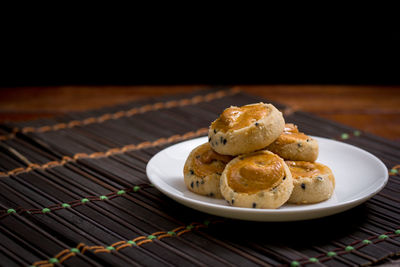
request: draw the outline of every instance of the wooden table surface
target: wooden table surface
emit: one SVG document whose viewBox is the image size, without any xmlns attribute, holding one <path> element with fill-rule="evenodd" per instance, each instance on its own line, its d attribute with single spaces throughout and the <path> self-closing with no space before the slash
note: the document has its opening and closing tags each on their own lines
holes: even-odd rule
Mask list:
<svg viewBox="0 0 400 267">
<path fill-rule="evenodd" d="M 238 88 L 246 92 L 288 105 L 295 109 L 310 112 L 319 116 L 339 122 L 395 141 L 400 142 L 400 86 L 371 86 L 319 85 L 239 85 Z M 0 122 L 27 120 L 61 115 L 73 111 L 81 111 L 123 103 L 152 96 L 180 93 L 212 88 L 212 86 L 202 85 L 194 85 L 182 86 L 69 86 L 45 87 L 4 88 L 0 90 Z"/>
</svg>

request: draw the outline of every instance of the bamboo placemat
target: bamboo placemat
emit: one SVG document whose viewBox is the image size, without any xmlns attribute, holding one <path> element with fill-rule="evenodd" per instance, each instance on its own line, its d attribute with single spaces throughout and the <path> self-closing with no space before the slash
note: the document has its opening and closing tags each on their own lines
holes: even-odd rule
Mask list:
<svg viewBox="0 0 400 267">
<path fill-rule="evenodd" d="M 308 134 L 335 139 L 358 146 L 374 154 L 386 164 L 390 177 L 388 184 L 381 192 L 363 205 L 340 214 L 309 221 L 278 223 L 263 223 L 231 220 L 208 215 L 185 207 L 169 199 L 150 184 L 144 171 L 148 160 L 156 153 L 171 144 L 206 134 L 209 125 L 223 109 L 231 105 L 242 105 L 266 100 L 244 94 L 234 89 L 217 89 L 192 94 L 140 101 L 124 105 L 82 113 L 75 113 L 62 117 L 0 126 L 0 179 L 2 189 L 0 193 L 0 264 L 4 266 L 104 266 L 150 265 L 183 266 L 201 265 L 206 266 L 331 265 L 336 266 L 367 265 L 392 258 L 400 253 L 400 174 L 400 146 L 393 142 L 275 103 L 278 108 L 284 112 L 286 121 L 298 124 L 301 130 Z"/>
</svg>

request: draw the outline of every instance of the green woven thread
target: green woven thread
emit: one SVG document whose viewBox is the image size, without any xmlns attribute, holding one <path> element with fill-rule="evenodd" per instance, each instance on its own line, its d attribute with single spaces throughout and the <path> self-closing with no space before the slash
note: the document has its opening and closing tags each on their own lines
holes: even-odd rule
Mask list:
<svg viewBox="0 0 400 267">
<path fill-rule="evenodd" d="M 152 235 L 150 235 L 146 237 L 150 240 L 157 238 L 155 237 L 157 236 Z"/>
<path fill-rule="evenodd" d="M 49 208 L 43 208 L 42 211 L 42 213 L 47 213 L 51 211 Z"/>
<path fill-rule="evenodd" d="M 54 263 L 58 263 L 60 261 L 56 258 L 50 258 L 49 261 L 49 263 L 54 264 Z"/>
<path fill-rule="evenodd" d="M 108 197 L 104 195 L 103 195 L 99 197 L 101 201 L 102 200 L 108 200 Z"/>
<path fill-rule="evenodd" d="M 70 252 L 76 253 L 80 253 L 80 250 L 76 248 L 72 248 L 71 247 Z"/>
<path fill-rule="evenodd" d="M 372 242 L 370 240 L 366 239 L 361 242 L 364 244 L 371 244 Z"/>
<path fill-rule="evenodd" d="M 292 267 L 296 267 L 300 266 L 300 263 L 297 261 L 292 261 L 290 265 Z"/>
<path fill-rule="evenodd" d="M 397 174 L 398 172 L 398 170 L 393 168 L 392 170 L 391 168 L 390 172 L 393 174 Z"/>
<path fill-rule="evenodd" d="M 122 195 L 126 193 L 126 191 L 122 190 L 121 190 L 117 192 L 117 195 Z"/>
<path fill-rule="evenodd" d="M 81 203 L 86 203 L 90 201 L 89 199 L 85 198 L 84 197 L 81 201 Z"/>
<path fill-rule="evenodd" d="M 134 241 L 130 240 L 126 242 L 129 244 L 136 245 L 136 242 Z"/>
<path fill-rule="evenodd" d="M 357 130 L 353 132 L 354 136 L 360 136 L 361 134 L 361 132 Z"/>
<path fill-rule="evenodd" d="M 70 204 L 67 203 L 63 203 L 62 206 L 64 208 L 70 208 L 71 207 Z"/>
<path fill-rule="evenodd" d="M 115 248 L 111 246 L 106 247 L 107 250 L 115 250 Z"/>
<path fill-rule="evenodd" d="M 341 136 L 342 139 L 348 139 L 349 137 L 350 136 L 346 133 L 342 133 Z"/>
<path fill-rule="evenodd" d="M 383 234 L 378 237 L 380 239 L 385 239 L 389 238 L 388 235 Z"/>
<path fill-rule="evenodd" d="M 171 235 L 175 235 L 177 234 L 173 231 L 169 231 L 168 233 L 167 231 L 167 234 Z"/>
<path fill-rule="evenodd" d="M 16 213 L 16 210 L 11 208 L 12 209 L 8 209 L 7 212 L 8 214 L 12 213 Z"/>
<path fill-rule="evenodd" d="M 189 230 L 190 230 L 194 228 L 194 226 L 193 225 L 189 225 L 185 228 Z"/>
<path fill-rule="evenodd" d="M 337 255 L 336 252 L 331 251 L 327 253 L 327 256 L 332 257 Z"/>
<path fill-rule="evenodd" d="M 315 263 L 319 261 L 317 258 L 313 257 L 312 257 L 308 259 L 310 260 L 308 261 Z"/>
<path fill-rule="evenodd" d="M 134 192 L 136 192 L 140 190 L 140 186 L 134 186 L 133 189 Z"/>
<path fill-rule="evenodd" d="M 205 220 L 203 224 L 207 226 L 211 223 L 210 222 L 209 220 Z"/>
<path fill-rule="evenodd" d="M 399 229 L 395 231 L 395 234 L 400 234 L 400 229 Z"/>
<path fill-rule="evenodd" d="M 346 251 L 350 251 L 354 250 L 354 247 L 350 246 L 347 246 L 345 249 Z"/>
</svg>

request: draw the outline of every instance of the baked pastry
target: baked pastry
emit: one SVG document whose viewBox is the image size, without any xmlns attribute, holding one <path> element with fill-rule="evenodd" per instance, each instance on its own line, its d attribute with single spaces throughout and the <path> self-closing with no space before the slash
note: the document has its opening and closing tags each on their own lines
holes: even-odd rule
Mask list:
<svg viewBox="0 0 400 267">
<path fill-rule="evenodd" d="M 291 174 L 283 159 L 269 151 L 264 150 L 238 156 L 228 163 L 221 176 L 221 183 L 220 187 L 222 195 L 228 203 L 234 206 L 241 207 L 267 209 L 274 209 L 279 207 L 287 201 L 292 191 L 293 185 Z"/>
<path fill-rule="evenodd" d="M 277 154 L 283 158 L 287 160 L 292 160 L 313 162 L 317 159 L 318 155 L 318 141 L 310 137 L 303 133 L 299 132 L 297 126 L 291 123 L 285 124 L 283 133 L 272 143 L 266 149 L 272 152 Z"/>
<path fill-rule="evenodd" d="M 294 187 L 293 186 L 293 191 L 288 201 L 289 203 L 302 204 L 317 203 L 328 199 L 331 197 L 335 187 L 335 179 L 333 174 L 330 168 L 320 163 L 314 163 L 302 161 L 286 161 L 286 165 L 287 164 L 292 174 Z"/>
<path fill-rule="evenodd" d="M 209 129 L 209 142 L 214 150 L 218 153 L 225 155 L 237 155 L 252 152 L 256 150 L 262 149 L 273 142 L 283 131 L 285 122 L 281 112 L 279 111 L 271 104 L 257 103 L 240 107 L 232 106 L 224 110 L 222 114 L 212 123 Z"/>
<path fill-rule="evenodd" d="M 218 154 L 212 150 L 209 143 L 205 143 L 192 150 L 187 159 L 184 166 L 184 181 L 189 190 L 195 193 L 217 198 L 222 198 L 219 186 L 220 182 L 220 177 L 226 165 L 233 157 Z"/>
</svg>

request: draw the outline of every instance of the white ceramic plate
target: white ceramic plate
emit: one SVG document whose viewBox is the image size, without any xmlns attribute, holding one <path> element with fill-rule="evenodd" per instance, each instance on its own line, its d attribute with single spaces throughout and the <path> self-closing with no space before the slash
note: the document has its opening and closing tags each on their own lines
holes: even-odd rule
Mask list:
<svg viewBox="0 0 400 267">
<path fill-rule="evenodd" d="M 192 193 L 186 188 L 183 177 L 183 169 L 185 161 L 192 149 L 201 144 L 207 142 L 207 137 L 202 137 L 176 144 L 165 149 L 156 154 L 148 163 L 146 170 L 149 178 L 156 188 L 171 198 L 184 205 L 203 212 L 224 217 L 246 220 L 259 221 L 288 221 L 303 220 L 322 217 L 347 210 L 360 204 L 372 197 L 384 187 L 388 179 L 388 171 L 384 164 L 372 154 L 354 146 L 324 138 L 314 137 L 319 143 L 319 156 L 317 161 L 330 167 L 334 174 L 336 181 L 335 191 L 331 199 L 317 204 L 299 205 L 286 204 L 278 209 L 257 209 L 234 207 L 228 205 L 225 200 L 211 198 Z"/>
</svg>

